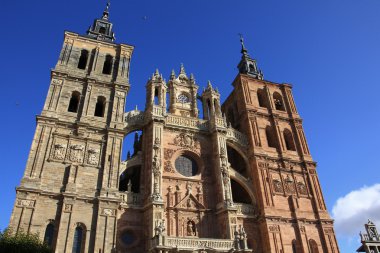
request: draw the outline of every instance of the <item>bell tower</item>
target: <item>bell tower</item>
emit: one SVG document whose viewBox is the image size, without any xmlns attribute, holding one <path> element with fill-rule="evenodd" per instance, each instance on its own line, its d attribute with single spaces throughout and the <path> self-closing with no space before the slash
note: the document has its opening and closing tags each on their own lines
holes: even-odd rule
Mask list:
<svg viewBox="0 0 380 253">
<path fill-rule="evenodd" d="M 16 231 L 22 230 L 34 233 L 38 232 L 56 252 L 111 252 L 116 246 L 115 237 L 117 232 L 116 219 L 120 198 L 118 190 L 120 156 L 123 137 L 125 105 L 129 88 L 129 72 L 133 46 L 115 43 L 112 23 L 109 20 L 109 5 L 108 3 L 101 18 L 96 20 L 84 36 L 73 32 L 65 32 L 63 45 L 56 66 L 51 72 L 51 80 L 43 110 L 37 117 L 37 126 L 23 177 L 16 190 L 17 194 L 10 224 Z"/>
</svg>

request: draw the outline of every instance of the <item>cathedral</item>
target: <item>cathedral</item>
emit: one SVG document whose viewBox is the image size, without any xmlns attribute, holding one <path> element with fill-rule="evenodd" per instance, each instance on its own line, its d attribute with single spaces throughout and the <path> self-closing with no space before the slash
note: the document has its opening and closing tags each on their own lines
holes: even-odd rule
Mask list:
<svg viewBox="0 0 380 253">
<path fill-rule="evenodd" d="M 95 20 L 85 35 L 65 31 L 63 44 L 56 66 L 51 72 L 51 79 L 44 107 L 38 116 L 36 129 L 23 177 L 18 187 L 10 224 L 14 231 L 37 233 L 57 253 L 171 253 L 175 252 L 190 253 L 242 252 L 265 253 L 339 253 L 332 220 L 327 211 L 314 162 L 310 154 L 301 119 L 295 104 L 290 84 L 267 81 L 255 61 L 249 54 L 241 37 L 241 58 L 231 94 L 222 102 L 219 91 L 210 83 L 200 89 L 192 74 L 187 74 L 183 64 L 177 72 L 173 71 L 166 81 L 159 71 L 155 71 L 146 84 L 146 99 L 145 110 L 125 111 L 128 100 L 130 65 L 134 46 L 116 43 L 107 5 L 101 17 Z M 123 160 L 122 153 L 123 143 L 127 134 L 135 134 L 133 150 Z"/>
</svg>

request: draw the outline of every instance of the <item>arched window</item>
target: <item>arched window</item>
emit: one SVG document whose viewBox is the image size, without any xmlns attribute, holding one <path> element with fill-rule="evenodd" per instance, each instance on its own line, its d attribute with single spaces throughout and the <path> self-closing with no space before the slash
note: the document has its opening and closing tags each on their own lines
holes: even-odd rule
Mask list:
<svg viewBox="0 0 380 253">
<path fill-rule="evenodd" d="M 264 89 L 258 89 L 257 92 L 257 96 L 259 104 L 260 107 L 264 107 L 267 108 L 267 97 L 266 93 Z"/>
<path fill-rule="evenodd" d="M 159 94 L 158 87 L 155 87 L 154 92 L 154 105 L 159 105 Z"/>
<path fill-rule="evenodd" d="M 76 112 L 74 113 L 78 112 L 79 103 L 80 99 L 80 93 L 76 91 L 73 91 L 70 99 L 68 110 L 68 112 Z"/>
<path fill-rule="evenodd" d="M 277 144 L 276 146 L 276 141 L 272 127 L 268 126 L 267 126 L 265 130 L 266 136 L 268 147 L 276 148 Z"/>
<path fill-rule="evenodd" d="M 292 133 L 291 132 L 289 129 L 285 129 L 283 132 L 286 148 L 287 150 L 296 151 L 296 149 Z"/>
<path fill-rule="evenodd" d="M 246 177 L 248 176 L 245 160 L 244 159 L 236 150 L 229 146 L 227 146 L 227 149 L 228 161 L 231 165 L 232 168 L 241 174 Z"/>
<path fill-rule="evenodd" d="M 84 49 L 82 51 L 81 49 L 81 54 L 79 59 L 78 66 L 76 66 L 80 69 L 85 69 L 86 67 L 89 53 L 90 52 Z"/>
<path fill-rule="evenodd" d="M 309 244 L 311 252 L 312 253 L 319 253 L 318 246 L 315 240 L 311 239 L 309 240 Z"/>
<path fill-rule="evenodd" d="M 44 243 L 48 245 L 50 247 L 52 246 L 54 233 L 54 225 L 53 223 L 49 223 L 46 228 L 44 238 Z"/>
<path fill-rule="evenodd" d="M 72 253 L 81 253 L 84 251 L 82 250 L 84 243 L 84 232 L 82 227 L 81 226 L 77 226 L 74 233 L 74 238 L 73 242 Z"/>
<path fill-rule="evenodd" d="M 251 198 L 250 197 L 248 193 L 239 183 L 232 179 L 231 180 L 231 187 L 233 202 L 235 203 L 239 203 L 252 204 Z"/>
<path fill-rule="evenodd" d="M 106 28 L 104 27 L 100 27 L 99 30 L 100 35 L 101 34 L 105 34 L 106 32 Z"/>
<path fill-rule="evenodd" d="M 103 67 L 103 69 L 102 73 L 105 74 L 109 75 L 111 74 L 113 59 L 114 58 L 110 55 L 106 55 Z"/>
<path fill-rule="evenodd" d="M 97 100 L 97 102 L 95 108 L 95 112 L 94 116 L 100 117 L 104 117 L 105 107 L 106 99 L 104 97 L 100 96 L 99 96 Z"/>
<path fill-rule="evenodd" d="M 273 96 L 275 107 L 276 110 L 285 111 L 285 108 L 282 97 L 278 92 L 275 92 L 273 95 Z"/>
</svg>

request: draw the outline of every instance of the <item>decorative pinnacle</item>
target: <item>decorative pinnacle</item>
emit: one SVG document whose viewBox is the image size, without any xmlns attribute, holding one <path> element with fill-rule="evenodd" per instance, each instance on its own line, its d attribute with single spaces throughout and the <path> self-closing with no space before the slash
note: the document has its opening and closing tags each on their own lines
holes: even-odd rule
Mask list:
<svg viewBox="0 0 380 253">
<path fill-rule="evenodd" d="M 172 69 L 170 77 L 171 80 L 175 79 L 176 76 L 175 71 L 176 70 Z"/>
<path fill-rule="evenodd" d="M 181 63 L 180 72 L 180 74 L 186 75 L 185 69 L 183 63 Z"/>
<path fill-rule="evenodd" d="M 207 89 L 208 89 L 212 90 L 213 88 L 212 89 L 212 85 L 210 81 L 211 80 L 208 80 Z"/>
</svg>

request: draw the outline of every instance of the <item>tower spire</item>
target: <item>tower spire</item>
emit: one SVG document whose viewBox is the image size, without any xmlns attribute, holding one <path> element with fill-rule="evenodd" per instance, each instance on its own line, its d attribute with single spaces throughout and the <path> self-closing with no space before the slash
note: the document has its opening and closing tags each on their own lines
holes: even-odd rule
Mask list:
<svg viewBox="0 0 380 253">
<path fill-rule="evenodd" d="M 108 0 L 106 6 L 105 11 L 104 9 L 102 19 L 108 20 L 109 16 L 109 10 L 110 4 L 110 0 Z"/>
<path fill-rule="evenodd" d="M 108 0 L 102 16 L 100 19 L 95 19 L 95 20 L 92 26 L 91 26 L 87 32 L 87 35 L 92 38 L 99 40 L 107 41 L 112 42 L 116 39 L 112 30 L 113 25 L 109 20 L 109 16 L 110 0 Z"/>
<path fill-rule="evenodd" d="M 239 73 L 244 74 L 246 74 L 260 80 L 263 80 L 263 74 L 262 72 L 257 66 L 256 60 L 251 58 L 248 53 L 248 51 L 245 46 L 244 44 L 244 40 L 243 36 L 240 32 L 239 34 L 240 38 L 241 48 L 242 57 L 240 62 L 238 65 Z"/>
</svg>

